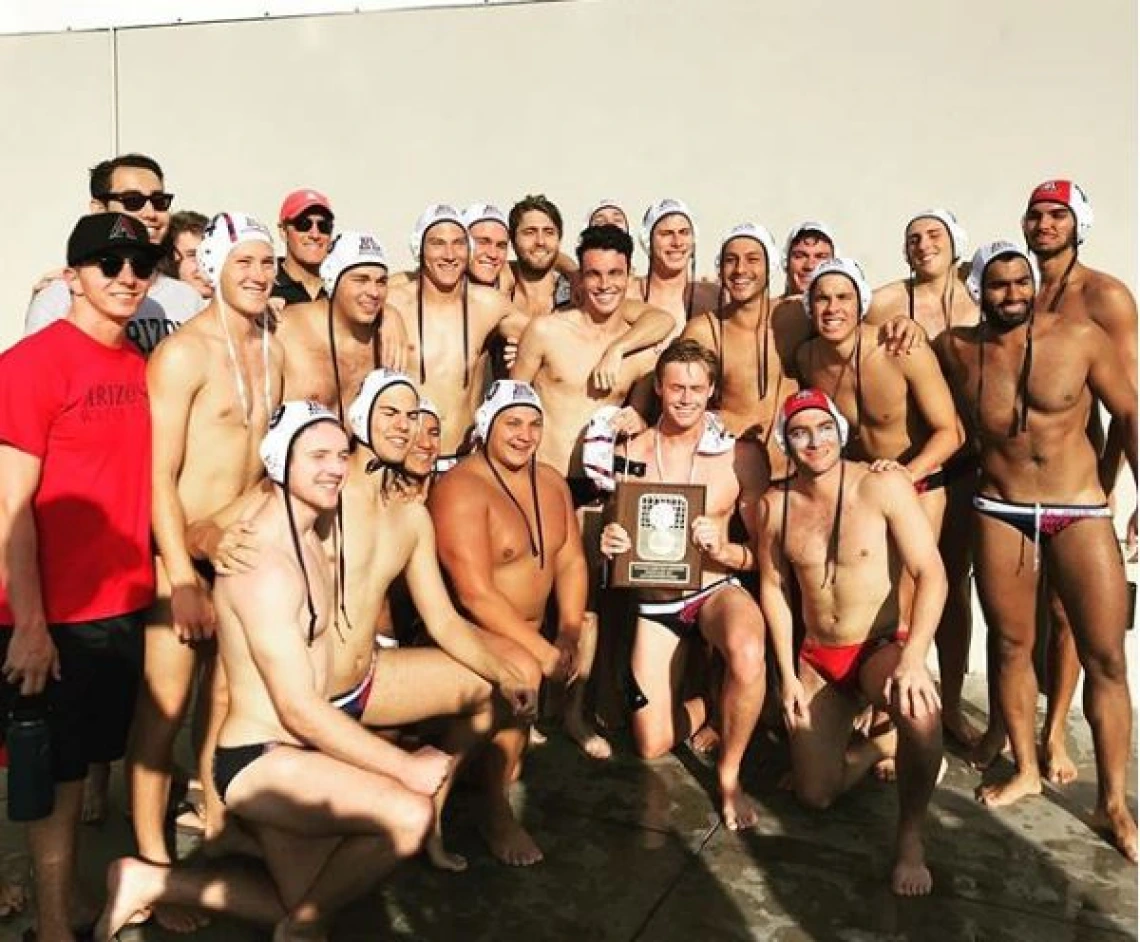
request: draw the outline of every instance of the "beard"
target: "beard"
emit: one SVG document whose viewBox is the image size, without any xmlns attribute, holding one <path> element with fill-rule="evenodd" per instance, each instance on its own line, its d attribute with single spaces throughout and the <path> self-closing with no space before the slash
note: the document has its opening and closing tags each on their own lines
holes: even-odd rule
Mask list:
<svg viewBox="0 0 1140 942">
<path fill-rule="evenodd" d="M 1034 301 L 1027 302 L 1024 314 L 1013 318 L 1006 316 L 995 306 L 989 305 L 983 300 L 980 305 L 982 315 L 987 325 L 997 333 L 1006 333 L 1024 324 L 1032 317 L 1034 310 Z"/>
</svg>

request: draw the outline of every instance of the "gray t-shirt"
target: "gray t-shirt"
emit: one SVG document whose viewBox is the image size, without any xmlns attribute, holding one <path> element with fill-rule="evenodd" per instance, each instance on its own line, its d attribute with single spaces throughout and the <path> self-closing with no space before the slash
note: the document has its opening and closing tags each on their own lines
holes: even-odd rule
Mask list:
<svg viewBox="0 0 1140 942">
<path fill-rule="evenodd" d="M 162 339 L 177 329 L 187 320 L 202 309 L 208 303 L 194 289 L 184 282 L 159 274 L 127 327 L 127 336 L 145 355 L 149 355 Z M 26 314 L 25 335 L 30 335 L 66 315 L 71 306 L 71 293 L 64 279 L 55 279 L 33 297 Z"/>
</svg>

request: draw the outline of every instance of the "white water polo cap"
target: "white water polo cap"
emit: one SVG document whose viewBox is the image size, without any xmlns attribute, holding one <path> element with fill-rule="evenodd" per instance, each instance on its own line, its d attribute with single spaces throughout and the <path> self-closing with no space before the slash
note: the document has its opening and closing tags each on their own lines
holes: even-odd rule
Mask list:
<svg viewBox="0 0 1140 942">
<path fill-rule="evenodd" d="M 1038 202 L 1054 202 L 1064 204 L 1072 213 L 1076 223 L 1076 240 L 1078 245 L 1083 243 L 1094 222 L 1094 216 L 1091 203 L 1082 188 L 1073 181 L 1060 179 L 1046 181 L 1036 187 L 1032 192 L 1027 203 L 1027 210 Z"/>
<path fill-rule="evenodd" d="M 1036 262 L 1028 251 L 1009 241 L 1001 240 L 979 246 L 973 257 L 969 273 L 966 279 L 966 289 L 975 303 L 980 303 L 984 285 L 984 278 L 986 270 L 993 261 L 1002 257 L 1014 256 L 1024 259 L 1028 265 L 1031 273 L 1035 294 L 1040 283 Z"/>
<path fill-rule="evenodd" d="M 428 206 L 417 220 L 409 240 L 409 248 L 417 265 L 421 259 L 424 238 L 429 230 L 438 224 L 449 222 L 456 224 L 466 232 L 467 227 L 462 216 L 458 210 L 447 204 L 433 204 Z"/>
<path fill-rule="evenodd" d="M 820 390 L 813 388 L 807 388 L 798 391 L 787 398 L 780 410 L 773 433 L 781 452 L 787 454 L 786 428 L 788 423 L 798 413 L 812 409 L 816 409 L 828 413 L 835 422 L 838 429 L 841 448 L 847 444 L 849 433 L 849 424 L 830 397 Z"/>
<path fill-rule="evenodd" d="M 968 245 L 968 237 L 966 231 L 957 220 L 954 214 L 948 210 L 941 208 L 930 208 L 912 215 L 904 228 L 904 233 L 916 220 L 928 218 L 934 219 L 942 223 L 948 231 L 952 247 L 954 261 L 959 261 L 963 259 L 966 253 Z"/>
<path fill-rule="evenodd" d="M 239 244 L 250 242 L 262 242 L 273 248 L 274 244 L 272 235 L 267 227 L 253 217 L 242 213 L 223 212 L 214 216 L 205 228 L 201 242 L 197 250 L 197 261 L 203 273 L 215 288 L 219 286 L 222 270 L 229 255 Z"/>
<path fill-rule="evenodd" d="M 715 260 L 715 266 L 719 271 L 724 250 L 729 242 L 738 238 L 749 238 L 759 243 L 764 248 L 770 277 L 773 264 L 778 258 L 775 241 L 770 231 L 763 226 L 753 222 L 745 222 L 732 227 L 721 240 Z"/>
<path fill-rule="evenodd" d="M 433 401 L 427 397 L 421 395 L 419 402 L 419 410 L 420 414 L 428 414 L 433 416 L 442 424 L 442 416 L 440 411 Z"/>
<path fill-rule="evenodd" d="M 628 217 L 624 209 L 617 200 L 607 198 L 603 198 L 593 203 L 587 210 L 584 221 L 584 228 L 591 226 L 591 221 L 598 212 L 604 209 L 614 209 L 621 213 L 622 217 L 626 220 L 626 228 L 628 231 Z"/>
<path fill-rule="evenodd" d="M 468 230 L 479 223 L 491 221 L 501 224 L 504 228 L 509 230 L 509 220 L 499 207 L 488 203 L 476 203 L 468 206 L 461 212 L 461 224 Z"/>
<path fill-rule="evenodd" d="M 330 422 L 341 428 L 339 417 L 323 405 L 312 400 L 295 400 L 282 403 L 271 416 L 267 432 L 259 446 L 259 453 L 269 479 L 278 485 L 283 485 L 292 448 L 296 440 L 306 428 L 322 422 Z"/>
<path fill-rule="evenodd" d="M 697 226 L 691 210 L 685 203 L 678 199 L 666 198 L 651 204 L 644 214 L 640 236 L 641 245 L 647 255 L 652 255 L 652 237 L 654 229 L 663 218 L 669 215 L 678 214 L 683 216 L 688 220 L 693 232 L 694 245 L 698 238 Z"/>
<path fill-rule="evenodd" d="M 805 311 L 810 317 L 812 289 L 819 279 L 827 275 L 837 274 L 845 276 L 854 284 L 859 300 L 860 319 L 867 314 L 871 303 L 871 289 L 859 264 L 854 259 L 839 257 L 823 260 L 811 273 L 807 288 L 802 299 Z"/>
<path fill-rule="evenodd" d="M 371 419 L 376 401 L 386 390 L 397 385 L 406 385 L 418 396 L 418 390 L 411 378 L 405 373 L 381 367 L 369 372 L 363 382 L 360 391 L 348 409 L 348 422 L 354 436 L 368 448 L 373 449 L 371 435 Z"/>
<path fill-rule="evenodd" d="M 363 232 L 341 231 L 333 240 L 328 254 L 320 266 L 319 272 L 325 289 L 330 298 L 334 295 L 337 284 L 342 274 L 353 268 L 366 265 L 376 265 L 388 269 L 389 265 L 385 251 L 378 238 L 370 233 Z"/>
<path fill-rule="evenodd" d="M 837 256 L 840 254 L 838 245 L 832 229 L 828 224 L 815 220 L 806 220 L 797 224 L 791 229 L 786 238 L 782 260 L 782 267 L 786 270 L 793 245 L 802 237 L 814 233 L 822 236 L 831 244 L 833 255 Z"/>
<path fill-rule="evenodd" d="M 534 409 L 544 416 L 544 410 L 537 393 L 529 383 L 512 380 L 498 380 L 492 384 L 483 402 L 476 411 L 475 422 L 475 436 L 484 443 L 488 440 L 491 427 L 498 415 L 507 409 L 516 406 L 526 406 Z"/>
</svg>

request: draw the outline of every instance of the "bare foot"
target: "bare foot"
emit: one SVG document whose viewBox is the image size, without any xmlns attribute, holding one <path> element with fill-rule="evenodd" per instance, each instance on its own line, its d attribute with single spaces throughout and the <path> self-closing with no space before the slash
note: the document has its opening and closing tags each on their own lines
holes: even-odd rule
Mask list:
<svg viewBox="0 0 1140 942">
<path fill-rule="evenodd" d="M 944 737 L 970 753 L 977 748 L 983 737 L 981 732 L 967 719 L 960 710 L 952 712 L 944 712 L 942 717 Z"/>
<path fill-rule="evenodd" d="M 504 800 L 499 807 L 489 813 L 480 830 L 493 856 L 501 862 L 516 867 L 531 866 L 543 860 L 543 852 L 515 818 L 508 804 Z"/>
<path fill-rule="evenodd" d="M 873 769 L 874 776 L 878 781 L 886 783 L 897 781 L 896 761 L 894 757 L 889 757 L 880 760 L 874 764 Z"/>
<path fill-rule="evenodd" d="M 1036 769 L 1029 771 L 1019 771 L 1006 781 L 996 783 L 979 785 L 976 790 L 976 799 L 989 807 L 1001 807 L 1010 805 L 1023 798 L 1041 793 L 1041 781 Z"/>
<path fill-rule="evenodd" d="M 9 916 L 23 912 L 27 901 L 27 889 L 22 883 L 5 880 L 0 883 L 0 918 L 5 918 Z"/>
<path fill-rule="evenodd" d="M 721 806 L 722 816 L 726 826 L 730 830 L 744 830 L 755 826 L 758 821 L 758 812 L 755 805 L 738 784 L 729 788 L 722 787 L 722 797 Z"/>
<path fill-rule="evenodd" d="M 528 738 L 528 744 L 531 746 L 540 746 L 545 745 L 548 741 L 548 737 L 539 730 L 536 726 L 532 725 L 529 729 Z"/>
<path fill-rule="evenodd" d="M 127 857 L 116 860 L 109 865 L 107 873 L 107 903 L 93 931 L 93 938 L 98 942 L 110 942 L 124 926 L 128 925 L 137 913 L 148 910 L 163 891 L 168 868 L 145 862 L 136 858 Z"/>
<path fill-rule="evenodd" d="M 893 893 L 900 896 L 924 896 L 931 892 L 933 882 L 931 873 L 925 864 L 924 853 L 920 836 L 916 835 L 911 838 L 899 837 L 897 858 L 891 877 L 891 888 Z"/>
<path fill-rule="evenodd" d="M 459 854 L 447 851 L 444 846 L 442 836 L 434 833 L 425 842 L 425 852 L 431 864 L 437 869 L 448 872 L 461 872 L 467 869 L 468 863 L 465 857 Z"/>
<path fill-rule="evenodd" d="M 1097 830 L 1104 831 L 1110 842 L 1114 846 L 1131 862 L 1137 863 L 1137 827 L 1126 805 L 1111 805 L 1104 808 L 1098 808 L 1093 814 L 1093 825 Z"/>
<path fill-rule="evenodd" d="M 1038 759 L 1042 773 L 1049 782 L 1058 785 L 1066 785 L 1076 780 L 1078 776 L 1078 769 L 1068 753 L 1063 736 L 1055 739 L 1049 739 L 1039 745 L 1038 752 Z"/>
<path fill-rule="evenodd" d="M 689 745 L 693 752 L 700 756 L 706 757 L 714 755 L 720 746 L 720 734 L 715 728 L 706 723 L 691 735 L 689 739 Z"/>
<path fill-rule="evenodd" d="M 563 725 L 565 732 L 579 747 L 587 757 L 597 760 L 609 760 L 612 756 L 612 749 L 610 743 L 598 733 L 589 727 L 581 717 L 568 713 L 564 718 Z"/>
<path fill-rule="evenodd" d="M 988 728 L 967 757 L 967 761 L 977 770 L 984 771 L 994 763 L 1006 747 L 1007 739 L 1003 731 Z"/>
</svg>

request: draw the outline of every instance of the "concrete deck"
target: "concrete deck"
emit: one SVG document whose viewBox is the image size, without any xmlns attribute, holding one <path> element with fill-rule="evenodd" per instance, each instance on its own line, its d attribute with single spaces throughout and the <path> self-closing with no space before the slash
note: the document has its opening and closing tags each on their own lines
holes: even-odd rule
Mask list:
<svg viewBox="0 0 1140 942">
<path fill-rule="evenodd" d="M 710 804 L 711 770 L 685 750 L 654 763 L 639 762 L 625 750 L 609 764 L 591 763 L 557 733 L 530 754 L 524 784 L 517 789 L 517 806 L 548 859 L 528 871 L 505 868 L 489 857 L 471 822 L 472 794 L 458 789 L 448 829 L 450 846 L 469 855 L 470 870 L 458 875 L 437 873 L 419 860 L 404 866 L 392 880 L 344 913 L 333 938 L 347 942 L 383 939 L 488 942 L 499 940 L 622 942 L 728 942 L 738 940 L 870 942 L 874 940 L 940 942 L 1047 942 L 1137 939 L 1137 872 L 1085 824 L 1095 796 L 1088 731 L 1078 715 L 1071 725 L 1082 776 L 1076 784 L 995 814 L 972 799 L 979 776 L 956 757 L 934 798 L 927 843 L 936 889 L 927 900 L 898 900 L 886 888 L 896 798 L 892 787 L 868 780 L 824 814 L 809 813 L 774 785 L 787 759 L 760 745 L 750 757 L 748 786 L 764 807 L 760 826 L 740 836 L 720 826 Z M 113 781 L 114 810 L 106 824 L 92 829 L 83 860 L 87 882 L 96 890 L 105 861 L 130 850 L 129 825 L 122 813 L 122 786 L 118 774 Z M 201 942 L 251 942 L 268 934 L 220 918 L 192 938 Z M 181 938 L 148 926 L 122 933 L 125 941 Z M 0 939 L 19 939 L 27 919 L 0 923 Z M 9 853 L 20 844 L 15 827 L 4 825 L 0 849 Z M 1130 794 L 1135 797 L 1136 767 L 1133 759 Z"/>
</svg>

